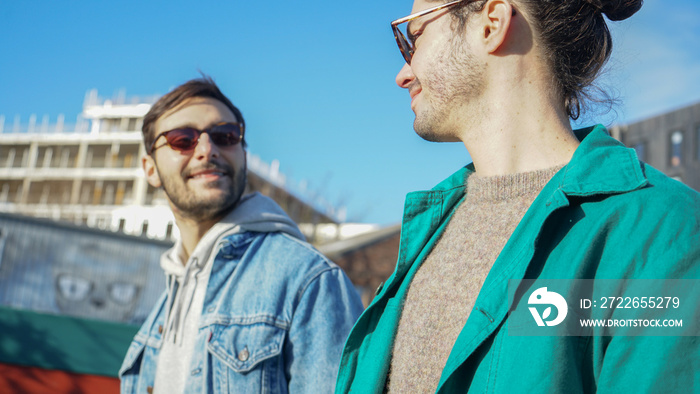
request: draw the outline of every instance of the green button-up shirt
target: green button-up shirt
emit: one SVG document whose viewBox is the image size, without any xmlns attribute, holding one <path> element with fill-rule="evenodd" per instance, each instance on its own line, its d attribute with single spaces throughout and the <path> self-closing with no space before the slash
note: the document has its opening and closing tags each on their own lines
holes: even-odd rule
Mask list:
<svg viewBox="0 0 700 394">
<path fill-rule="evenodd" d="M 515 336 L 507 334 L 509 303 L 508 280 L 546 278 L 569 279 L 700 279 L 700 194 L 639 161 L 633 149 L 628 149 L 608 135 L 601 125 L 576 131 L 581 142 L 570 162 L 551 179 L 533 203 L 503 249 L 486 279 L 467 322 L 459 335 L 443 370 L 437 393 L 468 392 L 514 393 L 565 392 L 700 392 L 700 338 L 696 336 Z M 465 178 L 475 169 L 470 165 L 458 171 L 431 190 L 411 193 L 406 198 L 398 261 L 395 271 L 354 326 L 344 348 L 336 393 L 382 393 L 385 386 L 394 340 L 406 294 L 414 275 L 439 238 L 456 208 L 465 198 Z"/>
</svg>

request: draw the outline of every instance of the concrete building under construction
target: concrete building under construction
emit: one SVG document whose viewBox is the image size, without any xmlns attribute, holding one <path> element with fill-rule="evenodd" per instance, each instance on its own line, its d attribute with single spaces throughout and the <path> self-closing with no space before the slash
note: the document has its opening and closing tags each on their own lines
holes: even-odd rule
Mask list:
<svg viewBox="0 0 700 394">
<path fill-rule="evenodd" d="M 151 187 L 146 181 L 141 169 L 140 158 L 146 153 L 142 141 L 141 128 L 144 116 L 158 97 L 126 98 L 123 92 L 111 99 L 100 98 L 94 89 L 86 95 L 82 112 L 75 124 L 66 124 L 62 115 L 52 124 L 46 116 L 39 122 L 34 114 L 23 124 L 17 116 L 12 123 L 0 114 L 0 211 L 86 224 L 92 227 L 160 239 L 171 239 L 177 236 L 173 217 L 162 190 Z M 297 191 L 280 171 L 278 162 L 266 163 L 257 156 L 248 153 L 248 191 L 258 191 L 273 198 L 296 222 L 306 224 L 305 229 L 313 235 L 318 224 L 337 224 L 344 221 L 344 208 L 337 208 L 318 198 L 309 198 Z"/>
</svg>

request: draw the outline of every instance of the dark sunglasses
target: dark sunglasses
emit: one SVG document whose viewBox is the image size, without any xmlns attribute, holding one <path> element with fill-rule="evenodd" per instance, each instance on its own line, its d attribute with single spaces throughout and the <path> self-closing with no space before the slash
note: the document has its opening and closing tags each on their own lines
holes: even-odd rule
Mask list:
<svg viewBox="0 0 700 394">
<path fill-rule="evenodd" d="M 191 127 L 178 128 L 160 133 L 154 140 L 148 152 L 149 156 L 156 148 L 155 143 L 162 135 L 166 140 L 166 144 L 176 151 L 189 151 L 194 149 L 197 145 L 201 134 L 207 133 L 211 141 L 216 145 L 220 147 L 228 147 L 240 143 L 243 139 L 245 128 L 244 124 L 236 122 L 223 122 L 206 129 L 201 130 Z"/>
</svg>

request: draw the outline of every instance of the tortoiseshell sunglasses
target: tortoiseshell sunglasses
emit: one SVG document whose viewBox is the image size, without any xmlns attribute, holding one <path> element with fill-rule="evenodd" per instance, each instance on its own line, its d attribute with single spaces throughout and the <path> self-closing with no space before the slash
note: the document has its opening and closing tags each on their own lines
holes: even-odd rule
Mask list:
<svg viewBox="0 0 700 394">
<path fill-rule="evenodd" d="M 391 25 L 396 40 L 400 50 L 407 64 L 410 64 L 415 48 L 415 38 L 410 30 L 410 26 L 407 25 L 407 31 L 406 35 L 400 30 L 399 25 L 406 23 L 423 16 L 440 10 L 447 9 L 465 1 L 471 2 L 476 0 L 456 0 L 412 14 L 408 16 L 398 19 L 392 22 Z M 408 40 L 406 37 L 407 34 Z"/>
<path fill-rule="evenodd" d="M 201 131 L 193 127 L 183 127 L 163 132 L 156 136 L 148 151 L 149 156 L 157 149 L 162 146 L 168 145 L 173 149 L 182 152 L 187 152 L 193 150 L 197 145 L 201 134 L 207 133 L 211 141 L 219 147 L 227 147 L 235 145 L 242 141 L 245 132 L 245 128 L 244 124 L 237 122 L 221 122 Z M 166 143 L 160 146 L 156 147 L 156 143 L 161 136 L 165 137 Z"/>
</svg>

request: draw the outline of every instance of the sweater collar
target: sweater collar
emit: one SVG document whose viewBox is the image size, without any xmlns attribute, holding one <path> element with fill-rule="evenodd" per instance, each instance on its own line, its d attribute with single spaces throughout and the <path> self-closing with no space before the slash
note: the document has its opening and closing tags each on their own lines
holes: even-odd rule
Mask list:
<svg viewBox="0 0 700 394">
<path fill-rule="evenodd" d="M 583 196 L 619 194 L 639 189 L 645 187 L 648 183 L 640 162 L 634 149 L 628 148 L 618 141 L 610 137 L 605 127 L 600 125 L 574 130 L 575 135 L 581 142 L 568 164 L 553 179 L 565 194 L 573 196 Z M 453 174 L 428 192 L 433 197 L 437 193 L 446 193 L 448 197 L 458 190 L 461 197 L 465 191 L 464 179 L 475 171 L 473 164 L 469 164 Z"/>
</svg>

